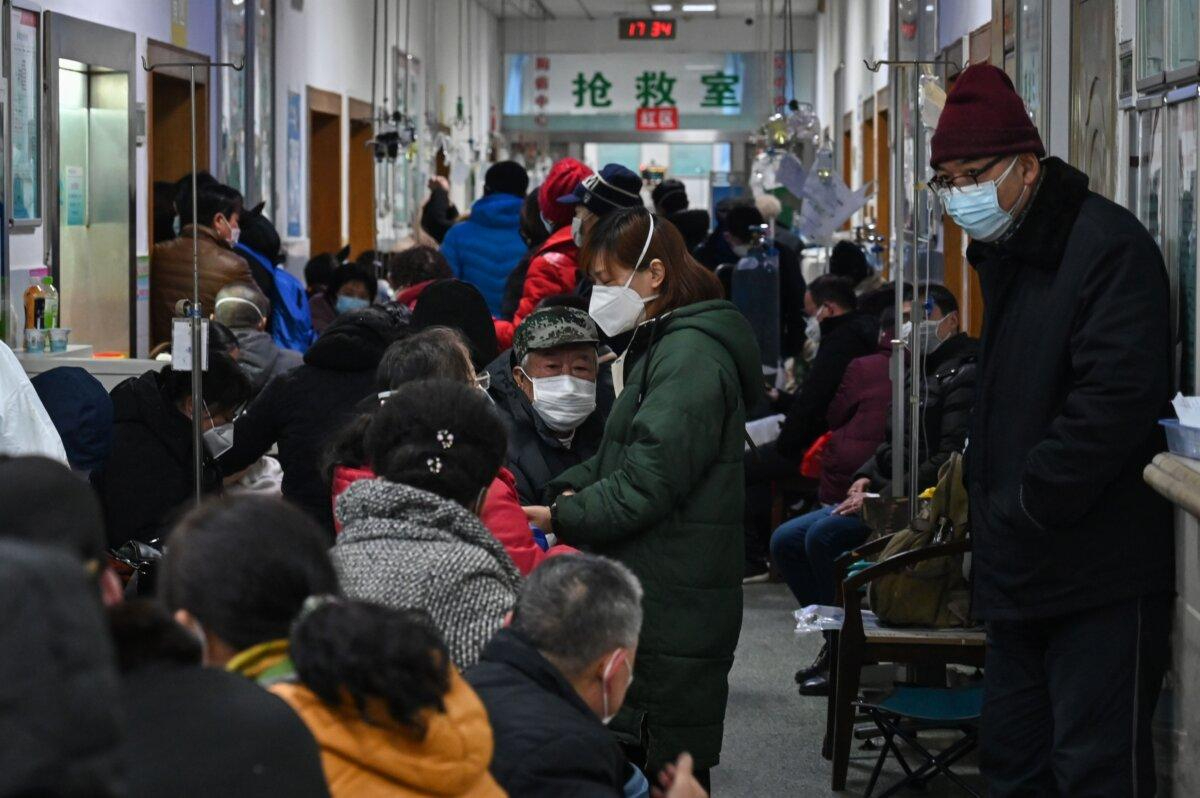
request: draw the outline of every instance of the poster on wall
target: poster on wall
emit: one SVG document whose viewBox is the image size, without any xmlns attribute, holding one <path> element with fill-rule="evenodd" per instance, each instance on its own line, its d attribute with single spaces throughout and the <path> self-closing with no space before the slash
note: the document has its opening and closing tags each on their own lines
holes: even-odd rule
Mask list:
<svg viewBox="0 0 1200 798">
<path fill-rule="evenodd" d="M 40 223 L 40 125 L 39 121 L 40 85 L 39 17 L 38 12 L 12 7 L 10 19 L 11 80 L 10 84 L 12 179 L 12 214 L 15 225 Z"/>
<path fill-rule="evenodd" d="M 301 234 L 300 218 L 301 214 L 301 154 L 300 149 L 301 97 L 298 92 L 289 91 L 287 102 L 287 216 L 286 235 L 290 238 L 298 238 Z"/>
</svg>

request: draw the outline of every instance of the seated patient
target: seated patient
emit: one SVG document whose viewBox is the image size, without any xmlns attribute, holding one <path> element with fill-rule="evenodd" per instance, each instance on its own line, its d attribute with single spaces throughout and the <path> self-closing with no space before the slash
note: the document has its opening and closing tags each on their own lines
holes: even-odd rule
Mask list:
<svg viewBox="0 0 1200 798">
<path fill-rule="evenodd" d="M 507 465 L 516 479 L 518 494 L 524 504 L 541 504 L 546 485 L 556 476 L 596 454 L 604 428 L 604 413 L 597 408 L 598 352 L 599 333 L 587 312 L 566 305 L 535 309 L 515 331 L 511 353 L 496 360 L 488 369 L 491 378 L 489 390 L 509 432 Z"/>
<path fill-rule="evenodd" d="M 355 481 L 337 500 L 336 514 L 344 527 L 331 554 L 343 592 L 349 597 L 399 609 L 422 609 L 429 613 L 446 642 L 452 660 L 461 668 L 472 664 L 515 602 L 521 576 L 501 543 L 481 523 L 479 515 L 489 487 L 502 465 L 505 449 L 504 429 L 489 400 L 476 387 L 449 380 L 422 380 L 398 386 L 374 416 L 364 438 L 364 449 L 379 479 Z"/>
<path fill-rule="evenodd" d="M 312 597 L 292 632 L 290 645 L 297 678 L 270 687 L 294 709 L 316 736 L 331 794 L 336 798 L 366 796 L 440 796 L 464 798 L 500 798 L 504 794 L 488 771 L 493 749 L 492 734 L 482 703 L 450 662 L 445 647 L 423 614 L 330 597 Z"/>
</svg>

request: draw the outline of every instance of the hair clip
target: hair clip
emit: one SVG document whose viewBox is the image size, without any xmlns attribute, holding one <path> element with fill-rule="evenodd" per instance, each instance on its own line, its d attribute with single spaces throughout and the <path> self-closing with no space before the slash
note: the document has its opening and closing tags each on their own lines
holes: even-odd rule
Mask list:
<svg viewBox="0 0 1200 798">
<path fill-rule="evenodd" d="M 447 429 L 437 430 L 436 439 L 443 449 L 450 449 L 454 443 L 454 434 Z"/>
<path fill-rule="evenodd" d="M 434 474 L 441 474 L 443 467 L 443 463 L 440 457 L 435 456 L 427 459 L 426 464 L 429 471 Z"/>
</svg>

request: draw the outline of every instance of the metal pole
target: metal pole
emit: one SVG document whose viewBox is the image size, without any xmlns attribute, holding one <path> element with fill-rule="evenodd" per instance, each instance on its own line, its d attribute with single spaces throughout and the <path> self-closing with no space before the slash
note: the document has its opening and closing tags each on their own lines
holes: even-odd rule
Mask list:
<svg viewBox="0 0 1200 798">
<path fill-rule="evenodd" d="M 918 490 L 917 470 L 919 465 L 918 445 L 920 433 L 919 395 L 922 376 L 922 361 L 918 331 L 919 323 L 924 317 L 918 310 L 920 283 L 918 264 L 918 247 L 921 240 L 920 231 L 920 218 L 921 182 L 918 176 L 922 155 L 921 138 L 922 134 L 920 98 L 920 72 L 916 68 L 905 70 L 906 85 L 911 94 L 911 118 L 913 142 L 913 171 L 911 221 L 912 225 L 912 260 L 911 281 L 912 289 L 910 337 L 909 345 L 910 357 L 910 380 L 908 396 L 909 407 L 908 492 L 910 499 L 910 517 L 915 515 Z M 927 249 L 932 241 L 926 240 Z"/>
<path fill-rule="evenodd" d="M 891 359 L 893 453 L 891 467 L 891 488 L 893 497 L 899 498 L 905 496 L 903 441 L 905 428 L 904 377 L 904 348 L 899 335 L 894 335 Z M 903 224 L 902 201 L 903 193 L 896 191 L 890 204 L 890 216 L 891 240 L 889 244 L 892 266 L 891 278 L 894 286 L 894 316 L 897 334 L 903 317 L 903 284 L 904 280 L 903 251 Z M 892 67 L 897 74 L 889 76 L 891 87 L 891 108 L 889 122 L 892 151 L 892 169 L 891 186 L 903 188 L 904 160 L 902 107 L 903 91 L 902 80 L 907 71 L 904 66 Z M 892 24 L 893 53 L 898 55 L 897 26 Z"/>
<path fill-rule="evenodd" d="M 190 113 L 190 146 L 192 213 L 192 293 L 188 315 L 191 337 L 192 361 L 191 387 L 192 413 L 193 476 L 194 496 L 197 505 L 201 500 L 203 489 L 203 435 L 201 415 L 204 411 L 202 387 L 203 374 L 202 323 L 199 281 L 197 184 L 196 141 L 196 120 L 195 75 L 197 67 L 207 69 L 228 67 L 240 72 L 245 64 L 196 62 L 164 63 L 152 65 L 142 56 L 142 67 L 147 72 L 166 67 L 174 68 L 189 67 Z"/>
<path fill-rule="evenodd" d="M 198 230 L 196 142 L 196 131 L 195 66 L 190 66 L 190 71 L 191 169 L 192 219 L 192 299 L 190 311 L 192 362 L 191 384 L 192 392 L 192 435 L 195 501 L 198 505 L 202 499 L 203 485 L 203 437 L 201 413 L 204 406 L 202 391 L 202 368 L 203 364 L 198 245 Z"/>
</svg>

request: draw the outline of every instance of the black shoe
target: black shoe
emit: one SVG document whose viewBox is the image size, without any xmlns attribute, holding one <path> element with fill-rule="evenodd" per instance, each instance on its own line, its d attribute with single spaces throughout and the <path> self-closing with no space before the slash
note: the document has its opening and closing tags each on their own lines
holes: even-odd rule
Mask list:
<svg viewBox="0 0 1200 798">
<path fill-rule="evenodd" d="M 820 674 L 804 682 L 799 689 L 800 696 L 829 696 L 829 682 L 827 674 Z"/>
<path fill-rule="evenodd" d="M 828 641 L 826 641 L 811 664 L 805 668 L 798 670 L 795 675 L 795 682 L 798 684 L 803 684 L 811 678 L 828 670 L 829 665 L 830 653 Z"/>
<path fill-rule="evenodd" d="M 749 584 L 760 583 L 768 581 L 770 576 L 769 566 L 765 560 L 747 560 L 744 569 L 744 573 L 743 584 Z"/>
</svg>

